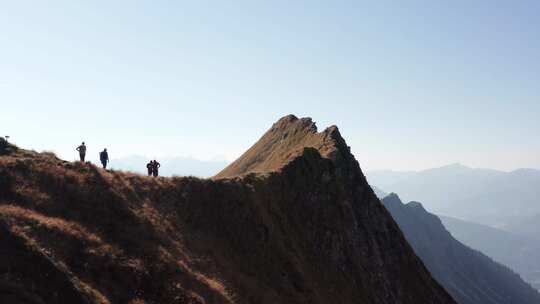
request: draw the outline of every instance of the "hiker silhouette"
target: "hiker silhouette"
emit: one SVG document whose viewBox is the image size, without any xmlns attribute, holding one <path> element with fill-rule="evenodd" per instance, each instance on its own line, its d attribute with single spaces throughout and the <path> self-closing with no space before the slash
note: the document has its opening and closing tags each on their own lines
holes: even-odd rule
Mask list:
<svg viewBox="0 0 540 304">
<path fill-rule="evenodd" d="M 104 170 L 105 168 L 106 170 L 107 164 L 109 162 L 109 158 L 108 153 L 106 148 L 101 152 L 100 153 L 100 160 L 102 164 Z"/>
<path fill-rule="evenodd" d="M 79 152 L 80 160 L 82 162 L 86 161 L 85 160 L 86 150 L 85 142 L 81 142 L 83 143 L 75 149 Z"/>
<path fill-rule="evenodd" d="M 153 160 L 152 173 L 153 176 L 155 177 L 159 176 L 159 169 L 161 165 L 160 164 L 160 163 L 155 160 Z"/>
<path fill-rule="evenodd" d="M 148 172 L 148 176 L 151 176 L 153 173 L 153 162 L 152 160 L 148 163 L 147 163 L 146 167 Z"/>
</svg>

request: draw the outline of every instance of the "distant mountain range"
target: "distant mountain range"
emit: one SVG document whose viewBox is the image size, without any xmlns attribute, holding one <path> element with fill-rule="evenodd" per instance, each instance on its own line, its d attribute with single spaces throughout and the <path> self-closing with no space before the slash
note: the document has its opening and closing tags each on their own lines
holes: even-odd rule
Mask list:
<svg viewBox="0 0 540 304">
<path fill-rule="evenodd" d="M 513 233 L 490 227 L 453 218 L 441 216 L 441 219 L 444 225 L 456 239 L 465 244 L 481 251 L 491 257 L 495 260 L 508 266 L 519 273 L 523 278 L 538 290 L 540 290 L 540 241 Z"/>
<path fill-rule="evenodd" d="M 166 158 L 157 158 L 158 162 L 161 164 L 160 175 L 165 176 L 187 176 L 210 177 L 216 174 L 227 166 L 228 162 L 224 161 L 205 161 L 187 157 L 170 157 Z M 125 171 L 129 171 L 144 174 L 147 172 L 146 165 L 150 160 L 149 158 L 142 156 L 128 156 L 130 157 L 119 158 L 111 160 L 111 168 Z"/>
<path fill-rule="evenodd" d="M 532 216 L 524 218 L 517 219 L 511 222 L 504 227 L 505 229 L 514 233 L 522 235 L 536 240 L 540 243 L 540 213 Z"/>
<path fill-rule="evenodd" d="M 381 199 L 387 196 L 389 194 L 380 189 L 375 186 L 371 185 L 371 187 L 378 198 Z"/>
<path fill-rule="evenodd" d="M 396 194 L 391 194 L 385 197 L 382 201 L 400 227 L 410 244 L 432 274 L 460 304 L 540 304 L 540 294 L 510 269 L 500 264 L 478 251 L 474 250 L 459 242 L 446 230 L 441 221 L 437 216 L 426 211 L 420 203 L 414 201 L 404 205 Z"/>
<path fill-rule="evenodd" d="M 540 215 L 540 170 L 530 169 L 521 169 L 510 172 L 505 172 L 488 169 L 476 169 L 457 164 L 416 172 L 382 171 L 372 171 L 366 173 L 369 183 L 387 192 L 396 192 L 407 201 L 415 200 L 423 202 L 432 212 L 462 219 L 512 231 L 527 235 L 537 234 Z"/>
</svg>

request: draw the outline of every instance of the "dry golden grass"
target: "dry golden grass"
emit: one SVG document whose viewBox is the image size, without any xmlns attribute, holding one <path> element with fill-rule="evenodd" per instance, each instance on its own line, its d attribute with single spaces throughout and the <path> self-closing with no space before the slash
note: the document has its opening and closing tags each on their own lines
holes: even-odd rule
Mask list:
<svg viewBox="0 0 540 304">
<path fill-rule="evenodd" d="M 74 277 L 73 281 L 74 285 L 82 292 L 87 295 L 90 299 L 92 299 L 95 304 L 111 304 L 110 300 L 97 290 L 93 288 L 88 284 Z"/>
<path fill-rule="evenodd" d="M 234 296 L 230 293 L 222 282 L 215 278 L 210 278 L 201 273 L 197 273 L 196 276 L 198 279 L 211 289 L 224 296 L 231 303 L 235 303 Z"/>
<path fill-rule="evenodd" d="M 39 225 L 54 229 L 55 228 L 67 226 L 61 220 L 45 218 L 39 215 L 34 212 L 13 206 L 0 206 L 0 219 L 5 221 L 11 224 L 11 232 L 23 240 L 26 246 L 36 252 L 48 257 L 48 261 L 55 265 L 57 269 L 66 274 L 75 288 L 85 295 L 88 299 L 92 299 L 92 302 L 96 304 L 110 304 L 111 302 L 100 292 L 76 276 L 62 260 L 58 260 L 50 249 L 45 247 L 41 240 L 37 240 L 31 236 L 31 232 L 28 226 L 18 226 L 13 223 L 15 219 L 24 219 L 34 221 Z M 60 231 L 70 231 L 72 235 L 81 236 L 79 229 L 74 229 L 71 226 L 69 229 L 61 228 Z M 89 238 L 94 240 L 97 238 L 91 237 Z M 41 271 L 39 268 L 35 271 Z M 9 220 L 5 219 L 9 216 Z"/>
<path fill-rule="evenodd" d="M 335 137 L 340 138 L 337 127 L 333 126 L 328 128 L 322 132 L 318 132 L 314 122 L 309 118 L 305 118 L 299 119 L 291 114 L 281 119 L 273 125 L 271 129 L 264 134 L 260 140 L 235 161 L 213 177 L 214 179 L 227 178 L 231 178 L 252 173 L 262 174 L 277 171 L 301 154 L 305 148 L 316 148 L 323 157 L 331 158 L 336 149 Z"/>
<path fill-rule="evenodd" d="M 1 216 L 5 222 L 12 222 L 17 219 L 27 222 L 35 224 L 39 227 L 40 226 L 46 227 L 47 229 L 54 230 L 64 234 L 69 235 L 82 240 L 100 244 L 104 244 L 101 238 L 95 234 L 89 232 L 83 227 L 77 223 L 67 221 L 63 219 L 44 216 L 32 210 L 12 205 L 0 205 L 0 218 Z"/>
<path fill-rule="evenodd" d="M 103 241 L 101 237 L 89 231 L 78 223 L 67 221 L 61 218 L 51 217 L 40 214 L 35 211 L 12 205 L 0 205 L 0 221 L 7 223 L 13 231 L 22 232 L 30 229 L 36 233 L 43 229 L 53 231 L 58 234 L 71 237 L 78 240 L 82 243 L 87 244 L 87 252 L 100 256 L 109 256 L 114 257 L 123 255 L 121 250 Z M 33 238 L 27 233 L 25 233 L 27 240 L 38 244 L 37 239 Z M 39 244 L 39 247 L 49 252 L 51 251 L 44 244 Z M 131 261 L 134 266 L 138 263 Z M 46 244 L 46 239 L 41 241 Z"/>
</svg>

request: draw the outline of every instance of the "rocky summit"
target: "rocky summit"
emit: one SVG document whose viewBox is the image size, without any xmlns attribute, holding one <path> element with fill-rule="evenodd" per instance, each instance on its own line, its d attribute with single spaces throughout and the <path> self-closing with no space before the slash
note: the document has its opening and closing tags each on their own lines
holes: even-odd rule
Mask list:
<svg viewBox="0 0 540 304">
<path fill-rule="evenodd" d="M 105 171 L 87 163 L 61 161 L 54 154 L 34 152 L 7 146 L 0 152 L 0 303 L 130 303 L 379 303 L 383 304 L 455 303 L 451 297 L 431 276 L 407 242 L 396 224 L 370 188 L 359 166 L 336 127 L 331 127 L 319 133 L 310 118 L 299 119 L 291 115 L 281 119 L 247 152 L 212 179 L 200 179 L 188 177 L 152 178 L 126 172 Z"/>
</svg>

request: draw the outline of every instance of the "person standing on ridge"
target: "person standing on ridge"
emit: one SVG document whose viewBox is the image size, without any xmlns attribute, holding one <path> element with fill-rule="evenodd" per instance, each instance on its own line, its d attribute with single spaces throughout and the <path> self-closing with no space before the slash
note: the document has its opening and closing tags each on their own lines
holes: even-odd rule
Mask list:
<svg viewBox="0 0 540 304">
<path fill-rule="evenodd" d="M 83 143 L 78 147 L 76 149 L 79 153 L 81 163 L 85 161 L 86 149 L 85 142 L 81 142 Z"/>
<path fill-rule="evenodd" d="M 155 160 L 153 160 L 153 165 L 152 169 L 153 168 L 152 172 L 154 177 L 157 177 L 159 174 L 159 169 L 161 165 Z"/>
<path fill-rule="evenodd" d="M 106 169 L 107 164 L 109 161 L 108 153 L 106 148 L 101 152 L 100 153 L 100 159 L 104 170 L 105 169 Z"/>
<path fill-rule="evenodd" d="M 150 161 L 146 166 L 146 167 L 148 171 L 148 176 L 151 176 L 153 173 L 153 168 L 154 164 L 153 161 Z"/>
</svg>

